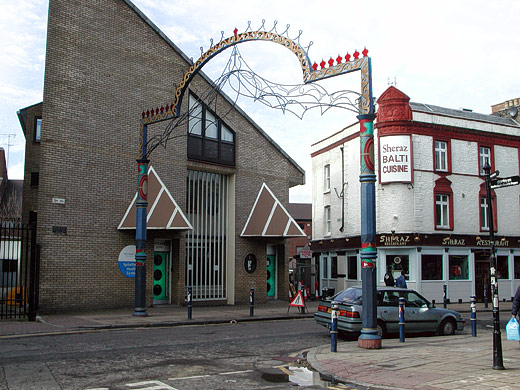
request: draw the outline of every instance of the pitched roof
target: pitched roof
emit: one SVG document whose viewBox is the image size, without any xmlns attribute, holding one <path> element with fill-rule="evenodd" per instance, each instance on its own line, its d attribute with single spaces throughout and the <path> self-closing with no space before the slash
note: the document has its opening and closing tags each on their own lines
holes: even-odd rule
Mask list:
<svg viewBox="0 0 520 390">
<path fill-rule="evenodd" d="M 264 182 L 263 183 L 256 200 L 252 208 L 246 223 L 241 233 L 241 237 L 298 237 L 306 235 Z"/>
<path fill-rule="evenodd" d="M 192 226 L 154 169 L 150 165 L 148 175 L 148 188 L 147 229 L 187 230 L 191 230 Z M 118 227 L 119 230 L 136 229 L 136 208 L 135 204 L 137 199 L 137 191 L 134 197 L 120 223 Z"/>
<path fill-rule="evenodd" d="M 296 220 L 311 220 L 312 218 L 312 204 L 310 203 L 289 203 L 287 209 L 292 217 Z"/>
</svg>

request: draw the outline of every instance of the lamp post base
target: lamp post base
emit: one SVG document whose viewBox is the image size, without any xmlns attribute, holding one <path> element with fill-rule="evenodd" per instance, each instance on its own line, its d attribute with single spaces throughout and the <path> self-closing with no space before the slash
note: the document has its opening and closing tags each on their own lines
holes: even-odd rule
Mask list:
<svg viewBox="0 0 520 390">
<path fill-rule="evenodd" d="M 137 317 L 147 317 L 148 315 L 146 308 L 134 308 L 134 314 L 133 312 L 132 316 Z"/>
<path fill-rule="evenodd" d="M 377 329 L 362 329 L 360 337 L 358 339 L 358 347 L 366 349 L 382 349 L 382 341 L 381 337 L 377 334 Z"/>
</svg>

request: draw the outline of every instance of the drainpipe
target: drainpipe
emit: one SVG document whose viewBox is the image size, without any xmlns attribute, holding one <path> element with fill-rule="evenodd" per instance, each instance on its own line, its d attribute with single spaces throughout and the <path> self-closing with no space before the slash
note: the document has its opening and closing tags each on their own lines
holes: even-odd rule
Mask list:
<svg viewBox="0 0 520 390">
<path fill-rule="evenodd" d="M 344 231 L 344 224 L 345 220 L 344 215 L 344 197 L 345 199 L 344 192 L 345 185 L 344 168 L 344 147 L 342 146 L 341 145 L 340 149 L 342 157 L 341 162 L 342 160 L 342 189 L 341 193 L 342 207 L 341 206 L 342 214 L 342 224 L 339 230 L 342 232 Z"/>
</svg>

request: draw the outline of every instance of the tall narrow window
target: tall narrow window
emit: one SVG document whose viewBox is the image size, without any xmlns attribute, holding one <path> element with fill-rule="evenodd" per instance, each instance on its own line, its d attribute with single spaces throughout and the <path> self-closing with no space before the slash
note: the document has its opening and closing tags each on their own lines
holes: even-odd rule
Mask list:
<svg viewBox="0 0 520 390">
<path fill-rule="evenodd" d="M 445 141 L 435 141 L 435 170 L 438 171 L 448 171 L 448 143 Z"/>
<path fill-rule="evenodd" d="M 330 165 L 328 164 L 324 166 L 324 192 L 326 192 L 330 191 Z"/>
<path fill-rule="evenodd" d="M 451 182 L 445 177 L 441 177 L 435 181 L 434 194 L 434 213 L 435 229 L 444 230 L 453 230 L 454 226 L 453 217 L 453 192 L 451 188 Z"/>
<path fill-rule="evenodd" d="M 41 138 L 41 129 L 42 119 L 40 118 L 36 118 L 35 121 L 35 126 L 34 139 L 36 142 L 40 142 Z"/>
<path fill-rule="evenodd" d="M 492 168 L 491 149 L 492 148 L 485 146 L 480 146 L 479 149 L 479 153 L 480 173 L 482 175 L 484 175 L 484 171 L 483 168 L 486 163 L 490 165 Z"/>
<path fill-rule="evenodd" d="M 480 199 L 480 229 L 483 231 L 489 231 L 488 214 L 488 210 L 487 199 L 485 196 L 481 196 Z"/>
<path fill-rule="evenodd" d="M 480 187 L 479 196 L 479 207 L 480 231 L 489 231 L 489 212 L 487 194 L 485 183 L 482 183 Z M 492 189 L 491 194 L 491 204 L 493 211 L 493 221 L 494 231 L 497 231 L 497 224 L 496 201 L 496 196 L 494 191 Z"/>
<path fill-rule="evenodd" d="M 331 207 L 329 206 L 325 206 L 324 211 L 324 219 L 325 231 L 325 235 L 330 235 L 331 233 Z"/>
<path fill-rule="evenodd" d="M 443 194 L 438 194 L 435 201 L 436 203 L 436 228 L 445 229 L 450 229 L 449 212 L 449 195 Z"/>
</svg>

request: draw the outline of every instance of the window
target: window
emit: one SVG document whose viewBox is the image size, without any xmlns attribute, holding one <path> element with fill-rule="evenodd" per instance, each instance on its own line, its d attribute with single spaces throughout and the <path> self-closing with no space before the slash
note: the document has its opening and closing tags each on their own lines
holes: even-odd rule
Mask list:
<svg viewBox="0 0 520 390">
<path fill-rule="evenodd" d="M 497 279 L 509 279 L 508 255 L 500 255 L 498 256 L 497 257 Z"/>
<path fill-rule="evenodd" d="M 35 126 L 34 139 L 36 142 L 40 142 L 41 138 L 41 127 L 42 119 L 40 118 L 36 118 L 35 121 Z"/>
<path fill-rule="evenodd" d="M 479 215 L 480 221 L 480 231 L 489 231 L 489 211 L 485 183 L 482 183 L 480 189 L 479 193 L 479 197 L 480 201 L 479 200 L 480 211 Z M 493 219 L 494 231 L 497 231 L 497 224 L 496 201 L 496 196 L 493 190 L 491 191 L 492 209 L 496 211 L 493 214 Z"/>
<path fill-rule="evenodd" d="M 324 211 L 324 217 L 325 233 L 326 235 L 330 235 L 331 233 L 331 210 L 330 206 L 325 206 Z"/>
<path fill-rule="evenodd" d="M 409 255 L 403 255 L 397 254 L 399 255 L 386 255 L 386 269 L 391 268 L 394 280 L 401 275 L 401 272 L 404 271 L 406 280 L 409 280 Z"/>
<path fill-rule="evenodd" d="M 434 215 L 435 229 L 440 230 L 453 230 L 453 193 L 451 187 L 451 182 L 445 177 L 441 177 L 435 181 L 434 194 Z"/>
<path fill-rule="evenodd" d="M 469 264 L 467 255 L 449 255 L 449 280 L 469 280 Z"/>
<path fill-rule="evenodd" d="M 520 279 L 520 256 L 514 256 L 514 279 Z"/>
<path fill-rule="evenodd" d="M 333 256 L 330 258 L 331 264 L 331 268 L 330 266 L 331 272 L 331 273 L 330 277 L 333 279 L 337 279 L 337 267 L 338 261 L 337 256 Z"/>
<path fill-rule="evenodd" d="M 436 228 L 445 229 L 450 229 L 449 218 L 449 195 L 445 194 L 436 195 L 435 205 L 436 209 L 436 213 L 435 217 L 436 223 Z"/>
<path fill-rule="evenodd" d="M 39 172 L 31 172 L 31 180 L 30 182 L 31 188 L 37 188 L 39 185 Z"/>
<path fill-rule="evenodd" d="M 441 254 L 437 255 L 433 254 L 422 254 L 421 258 L 422 280 L 443 280 L 442 263 L 443 256 Z"/>
<path fill-rule="evenodd" d="M 492 160 L 491 152 L 491 148 L 486 146 L 479 146 L 479 160 L 480 168 L 479 166 L 480 174 L 480 175 L 484 175 L 484 171 L 483 168 L 486 163 L 493 167 Z"/>
<path fill-rule="evenodd" d="M 352 280 L 356 280 L 358 279 L 357 272 L 357 256 L 348 256 L 347 259 L 347 279 Z"/>
<path fill-rule="evenodd" d="M 442 171 L 447 172 L 448 170 L 448 142 L 444 141 L 435 141 L 435 171 Z"/>
<path fill-rule="evenodd" d="M 330 191 L 330 165 L 328 164 L 324 166 L 324 192 L 326 192 Z"/>
<path fill-rule="evenodd" d="M 201 102 L 194 96 L 190 94 L 189 99 L 188 149 L 188 158 L 218 163 L 226 165 L 235 165 L 235 134 L 213 113 Z"/>
</svg>

